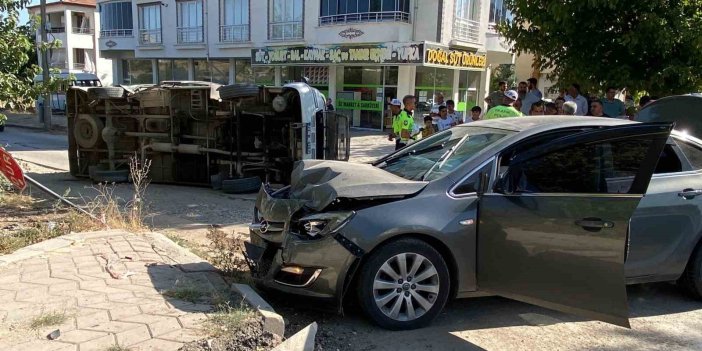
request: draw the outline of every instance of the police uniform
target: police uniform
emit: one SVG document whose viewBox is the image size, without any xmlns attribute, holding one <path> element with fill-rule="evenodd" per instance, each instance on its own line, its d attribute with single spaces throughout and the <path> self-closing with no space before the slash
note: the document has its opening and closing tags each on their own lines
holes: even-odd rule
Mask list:
<svg viewBox="0 0 702 351">
<path fill-rule="evenodd" d="M 402 130 L 407 130 L 410 135 L 412 134 L 414 125 L 414 120 L 412 116 L 412 112 L 405 109 L 403 109 L 398 116 L 397 121 L 397 127 L 398 131 L 396 132 L 397 138 L 396 146 L 396 150 L 406 146 L 410 142 L 411 137 L 405 138 L 402 137 Z"/>
</svg>

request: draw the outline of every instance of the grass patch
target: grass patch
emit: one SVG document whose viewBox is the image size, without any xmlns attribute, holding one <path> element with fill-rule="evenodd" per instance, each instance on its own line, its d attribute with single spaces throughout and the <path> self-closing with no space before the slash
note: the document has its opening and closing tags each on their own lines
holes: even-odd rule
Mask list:
<svg viewBox="0 0 702 351">
<path fill-rule="evenodd" d="M 130 351 L 130 349 L 126 347 L 118 345 L 114 345 L 105 349 L 105 351 Z"/>
<path fill-rule="evenodd" d="M 243 301 L 236 305 L 232 305 L 229 303 L 221 304 L 217 307 L 217 311 L 211 315 L 204 323 L 205 330 L 211 337 L 218 337 L 230 334 L 245 325 L 246 321 L 255 316 L 255 312 L 247 305 Z"/>
<path fill-rule="evenodd" d="M 207 237 L 211 242 L 212 249 L 209 258 L 212 264 L 216 267 L 234 283 L 254 284 L 250 274 L 248 264 L 243 256 L 244 246 L 244 242 L 241 238 L 242 234 L 233 233 L 230 235 L 219 229 L 211 227 L 208 231 Z"/>
<path fill-rule="evenodd" d="M 164 296 L 178 299 L 194 303 L 196 303 L 207 297 L 208 292 L 193 286 L 184 286 L 180 287 L 177 287 L 173 289 L 163 291 L 162 294 Z"/>
<path fill-rule="evenodd" d="M 65 322 L 68 318 L 65 312 L 58 312 L 54 311 L 54 312 L 43 313 L 39 316 L 35 317 L 30 324 L 30 328 L 34 330 L 45 327 L 50 326 L 59 325 Z"/>
<path fill-rule="evenodd" d="M 64 233 L 59 226 L 48 224 L 35 224 L 35 227 L 21 229 L 17 231 L 8 234 L 0 235 L 0 254 L 6 254 L 11 253 L 21 248 L 37 243 L 63 235 Z"/>
<path fill-rule="evenodd" d="M 179 246 L 183 247 L 199 257 L 203 259 L 207 260 L 210 256 L 207 251 L 204 250 L 199 246 L 190 242 L 187 240 L 175 234 L 171 233 L 165 233 L 166 238 L 167 237 Z"/>
</svg>

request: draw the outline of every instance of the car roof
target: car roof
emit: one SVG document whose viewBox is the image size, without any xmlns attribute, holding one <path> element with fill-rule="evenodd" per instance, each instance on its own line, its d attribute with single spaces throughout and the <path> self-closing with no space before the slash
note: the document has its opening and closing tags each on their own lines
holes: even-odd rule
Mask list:
<svg viewBox="0 0 702 351">
<path fill-rule="evenodd" d="M 543 129 L 544 126 L 548 129 L 554 129 L 567 127 L 588 126 L 610 126 L 637 123 L 632 121 L 615 118 L 587 117 L 576 116 L 526 116 L 522 117 L 502 118 L 477 121 L 457 126 L 458 127 L 483 127 L 500 129 L 520 132 L 535 129 Z"/>
</svg>

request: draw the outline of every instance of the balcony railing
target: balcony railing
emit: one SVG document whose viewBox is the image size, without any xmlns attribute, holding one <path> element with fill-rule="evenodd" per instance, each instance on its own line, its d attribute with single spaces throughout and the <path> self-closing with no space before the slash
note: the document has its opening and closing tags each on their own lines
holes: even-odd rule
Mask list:
<svg viewBox="0 0 702 351">
<path fill-rule="evenodd" d="M 179 44 L 188 43 L 199 43 L 203 42 L 203 26 L 198 26 L 196 27 L 177 27 L 177 41 Z"/>
<path fill-rule="evenodd" d="M 139 43 L 141 44 L 148 45 L 159 44 L 162 42 L 162 38 L 161 29 L 150 30 L 144 29 L 139 29 Z"/>
<path fill-rule="evenodd" d="M 453 26 L 453 37 L 458 40 L 475 43 L 480 43 L 480 22 L 461 18 L 455 18 Z"/>
<path fill-rule="evenodd" d="M 319 19 L 319 24 L 322 25 L 341 24 L 345 23 L 366 22 L 383 22 L 387 21 L 402 22 L 410 23 L 410 15 L 408 12 L 396 11 L 388 11 L 386 12 L 371 12 L 355 13 L 321 16 Z"/>
<path fill-rule="evenodd" d="M 47 33 L 65 33 L 65 27 L 53 27 L 53 26 L 49 29 L 47 29 Z"/>
<path fill-rule="evenodd" d="M 100 37 L 129 37 L 133 36 L 133 30 L 131 29 L 113 29 L 109 30 L 101 30 L 100 33 Z"/>
<path fill-rule="evenodd" d="M 285 22 L 269 23 L 269 35 L 271 40 L 280 40 L 303 39 L 303 21 L 293 21 L 291 22 Z"/>
<path fill-rule="evenodd" d="M 84 63 L 80 63 L 76 62 L 74 63 L 72 68 L 76 70 L 85 70 L 86 66 L 86 64 Z"/>
<path fill-rule="evenodd" d="M 72 29 L 72 33 L 77 34 L 92 34 L 93 32 L 94 31 L 90 28 L 74 27 Z"/>
<path fill-rule="evenodd" d="M 219 38 L 220 42 L 241 42 L 249 40 L 249 24 L 244 24 L 242 25 L 224 25 L 220 26 Z"/>
</svg>

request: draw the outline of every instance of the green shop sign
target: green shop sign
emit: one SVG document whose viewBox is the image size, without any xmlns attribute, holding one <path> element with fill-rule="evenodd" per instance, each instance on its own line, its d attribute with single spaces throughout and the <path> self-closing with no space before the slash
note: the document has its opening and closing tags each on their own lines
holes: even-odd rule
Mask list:
<svg viewBox="0 0 702 351">
<path fill-rule="evenodd" d="M 383 103 L 379 101 L 359 100 L 338 99 L 336 102 L 336 108 L 340 110 L 362 110 L 379 111 L 383 111 Z"/>
</svg>

